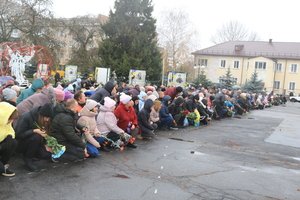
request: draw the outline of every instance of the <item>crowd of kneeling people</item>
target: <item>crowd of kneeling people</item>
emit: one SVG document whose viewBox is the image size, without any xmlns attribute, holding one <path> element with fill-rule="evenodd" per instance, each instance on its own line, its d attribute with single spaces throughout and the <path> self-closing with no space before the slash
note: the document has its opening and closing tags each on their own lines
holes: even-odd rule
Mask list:
<svg viewBox="0 0 300 200">
<path fill-rule="evenodd" d="M 12 81 L 8 81 L 0 90 L 1 97 L 0 106 L 0 171 L 3 176 L 14 176 L 15 174 L 7 164 L 14 153 L 19 153 L 23 158 L 26 168 L 31 171 L 36 171 L 40 169 L 33 160 L 40 159 L 48 159 L 53 162 L 66 161 L 81 161 L 87 158 L 100 156 L 100 151 L 111 151 L 115 149 L 136 148 L 135 139 L 150 139 L 156 136 L 155 130 L 175 130 L 189 126 L 207 125 L 211 119 L 220 119 L 246 113 L 251 109 L 262 109 L 273 104 L 286 103 L 285 97 L 268 95 L 243 93 L 240 89 L 233 91 L 224 89 L 206 88 L 159 87 L 153 86 L 129 86 L 123 83 L 119 86 L 113 81 L 109 81 L 102 87 L 96 89 L 83 87 L 80 79 L 71 84 L 64 87 L 59 84 L 55 88 L 41 79 L 35 79 L 30 87 L 20 92 L 19 87 Z"/>
</svg>

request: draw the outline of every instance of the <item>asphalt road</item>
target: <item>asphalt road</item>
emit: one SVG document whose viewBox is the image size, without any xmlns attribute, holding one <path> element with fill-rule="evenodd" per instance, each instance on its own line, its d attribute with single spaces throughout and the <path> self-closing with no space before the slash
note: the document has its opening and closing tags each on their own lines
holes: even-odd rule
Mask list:
<svg viewBox="0 0 300 200">
<path fill-rule="evenodd" d="M 263 199 L 270 200 L 285 199 L 300 200 L 300 125 L 299 121 L 300 113 L 300 103 L 289 103 L 286 107 L 280 106 L 253 112 L 240 118 L 225 119 L 220 121 L 214 121 L 206 127 L 181 129 L 177 131 L 159 132 L 157 137 L 151 141 L 138 141 L 138 148 L 119 152 L 102 153 L 101 157 L 94 159 L 89 159 L 80 163 L 58 163 L 42 162 L 38 163 L 46 169 L 37 173 L 29 173 L 22 168 L 22 163 L 20 159 L 14 159 L 12 165 L 18 175 L 12 178 L 0 177 L 0 199 L 7 200 L 17 199 L 48 200 L 53 199 L 126 200 L 138 200 L 143 199 L 156 200 L 176 200 L 221 199 L 225 200 L 248 199 Z"/>
</svg>

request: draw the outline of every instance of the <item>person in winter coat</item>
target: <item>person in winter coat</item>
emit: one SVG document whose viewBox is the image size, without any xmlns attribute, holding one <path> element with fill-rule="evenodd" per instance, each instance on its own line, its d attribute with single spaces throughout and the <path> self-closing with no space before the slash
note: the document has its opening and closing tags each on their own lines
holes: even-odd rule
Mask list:
<svg viewBox="0 0 300 200">
<path fill-rule="evenodd" d="M 6 176 L 10 176 L 10 177 L 15 175 L 15 173 L 9 169 L 8 161 L 9 161 L 16 148 L 17 144 L 17 142 L 15 139 L 15 132 L 12 126 L 12 121 L 19 116 L 15 106 L 12 105 L 6 102 L 0 102 L 0 111 L 1 109 L 0 116 L 0 171 L 1 175 Z"/>
<path fill-rule="evenodd" d="M 128 91 L 131 96 L 133 97 L 137 97 L 140 93 L 140 89 L 139 85 L 134 85 L 136 86 Z"/>
<path fill-rule="evenodd" d="M 17 105 L 18 112 L 20 113 L 24 113 L 28 112 L 32 109 L 36 107 L 42 106 L 48 103 L 55 105 L 56 101 L 56 95 L 52 87 L 48 88 L 45 88 L 39 93 L 34 94 L 23 101 Z"/>
<path fill-rule="evenodd" d="M 161 103 L 162 102 L 158 100 L 154 100 L 153 104 L 154 104 L 151 110 L 150 117 L 151 122 L 156 123 L 157 125 L 161 122 L 160 121 L 159 113 L 162 106 Z"/>
<path fill-rule="evenodd" d="M 178 97 L 177 97 L 169 107 L 169 111 L 170 113 L 173 117 L 176 122 L 177 125 L 178 123 L 178 126 L 184 126 L 184 120 L 187 114 L 186 112 L 185 103 L 184 99 L 180 96 Z"/>
<path fill-rule="evenodd" d="M 142 90 L 138 96 L 139 100 L 139 111 L 141 111 L 143 109 L 144 103 L 147 98 L 147 94 L 144 92 Z"/>
<path fill-rule="evenodd" d="M 97 126 L 96 117 L 98 113 L 98 105 L 99 105 L 96 101 L 89 99 L 86 102 L 85 106 L 83 108 L 79 113 L 80 117 L 77 123 L 79 126 L 83 126 L 87 128 L 88 130 L 85 134 L 84 136 L 87 143 L 87 153 L 92 157 L 96 157 L 100 155 L 98 149 L 102 148 L 104 150 L 104 146 L 105 138 L 101 137 L 100 131 L 98 130 Z"/>
<path fill-rule="evenodd" d="M 110 81 L 106 83 L 103 88 L 101 88 L 97 89 L 95 93 L 90 97 L 90 99 L 95 100 L 97 102 L 102 104 L 105 97 L 109 97 L 115 94 L 116 94 L 116 84 L 115 86 L 114 82 Z"/>
<path fill-rule="evenodd" d="M 152 100 L 151 99 L 147 99 L 145 102 L 143 109 L 139 112 L 138 116 L 138 120 L 139 126 L 141 130 L 141 136 L 144 138 L 150 139 L 155 136 L 154 131 L 155 130 L 156 130 L 158 126 L 150 120 L 150 115 L 152 108 L 154 104 Z"/>
<path fill-rule="evenodd" d="M 177 87 L 173 87 L 167 88 L 165 92 L 164 91 L 164 95 L 166 95 L 170 96 L 173 101 L 177 95 L 182 92 L 183 92 L 183 88 L 180 86 Z"/>
<path fill-rule="evenodd" d="M 133 107 L 133 104 L 131 96 L 124 94 L 123 93 L 120 97 L 120 102 L 116 109 L 115 109 L 114 113 L 118 121 L 117 125 L 125 132 L 131 135 L 132 135 L 132 133 L 137 131 L 138 123 L 137 116 Z"/>
<path fill-rule="evenodd" d="M 32 83 L 31 87 L 26 89 L 22 91 L 17 100 L 17 104 L 21 103 L 24 100 L 37 92 L 41 91 L 44 86 L 44 81 L 41 79 L 35 79 Z"/>
<path fill-rule="evenodd" d="M 167 95 L 163 97 L 162 102 L 162 106 L 159 113 L 160 121 L 159 127 L 162 128 L 172 129 L 172 126 L 177 126 L 177 125 L 173 117 L 169 112 L 169 110 L 168 108 L 171 101 L 171 97 Z"/>
<path fill-rule="evenodd" d="M 52 122 L 50 131 L 50 135 L 57 139 L 57 142 L 62 145 L 66 146 L 66 151 L 59 159 L 63 160 L 78 161 L 83 160 L 87 155 L 86 146 L 81 137 L 81 136 L 76 129 L 77 117 L 77 113 L 76 108 L 78 104 L 76 100 L 72 99 L 68 99 L 65 104 L 58 104 L 55 109 L 56 112 Z M 83 134 L 89 130 L 83 130 Z"/>
<path fill-rule="evenodd" d="M 4 101 L 16 107 L 17 94 L 16 91 L 10 88 L 5 88 L 2 92 L 3 96 L 3 100 L 1 101 Z"/>
<path fill-rule="evenodd" d="M 23 114 L 19 119 L 16 125 L 16 137 L 19 143 L 19 150 L 22 152 L 26 167 L 31 171 L 39 171 L 38 167 L 33 163 L 33 159 L 37 157 L 42 158 L 50 158 L 51 154 L 46 151 L 44 144 L 44 138 L 49 131 L 50 125 L 50 121 L 53 116 L 53 108 L 52 104 L 46 104 L 43 106 L 37 107 L 33 109 L 29 112 Z"/>
<path fill-rule="evenodd" d="M 224 108 L 225 94 L 227 90 L 226 89 L 222 89 L 222 91 L 216 94 L 215 97 L 215 98 L 213 102 L 215 106 L 217 116 L 220 116 L 218 117 L 216 118 L 223 118 L 225 113 L 226 113 L 226 112 Z"/>
<path fill-rule="evenodd" d="M 77 112 L 80 113 L 81 109 L 82 110 L 86 103 L 86 98 L 85 94 L 81 91 L 79 91 L 75 93 L 74 98 L 77 102 L 78 104 L 77 108 Z"/>
<path fill-rule="evenodd" d="M 108 139 L 113 141 L 117 143 L 122 140 L 122 143 L 127 144 L 127 146 L 135 148 L 136 146 L 132 143 L 129 142 L 130 136 L 122 129 L 117 125 L 117 121 L 118 121 L 114 113 L 116 106 L 116 102 L 112 99 L 108 97 L 104 97 L 104 105 L 100 105 L 100 113 L 98 114 L 97 121 L 97 126 L 101 133 L 105 135 Z"/>
</svg>

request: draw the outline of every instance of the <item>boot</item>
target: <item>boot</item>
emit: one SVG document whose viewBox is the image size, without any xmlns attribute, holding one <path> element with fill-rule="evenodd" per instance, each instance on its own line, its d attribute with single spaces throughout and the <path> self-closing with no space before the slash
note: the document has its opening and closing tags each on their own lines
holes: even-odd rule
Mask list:
<svg viewBox="0 0 300 200">
<path fill-rule="evenodd" d="M 39 168 L 34 164 L 32 159 L 30 158 L 24 158 L 25 165 L 29 171 L 34 172 L 40 171 L 39 170 Z"/>
</svg>

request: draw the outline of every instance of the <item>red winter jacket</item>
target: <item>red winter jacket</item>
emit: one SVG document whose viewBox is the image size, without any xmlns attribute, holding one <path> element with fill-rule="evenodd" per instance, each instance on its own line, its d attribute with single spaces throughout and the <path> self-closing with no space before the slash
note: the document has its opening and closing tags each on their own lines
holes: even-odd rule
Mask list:
<svg viewBox="0 0 300 200">
<path fill-rule="evenodd" d="M 172 100 L 176 97 L 177 94 L 176 87 L 170 87 L 169 89 L 168 87 L 164 93 L 164 95 L 166 95 L 170 96 Z"/>
<path fill-rule="evenodd" d="M 126 131 L 127 128 L 129 123 L 131 122 L 132 124 L 136 126 L 138 125 L 137 116 L 133 107 L 126 108 L 124 104 L 122 103 L 120 103 L 117 107 L 114 112 L 115 115 L 118 120 L 117 124 L 118 126 L 119 127 L 125 131 Z"/>
</svg>

